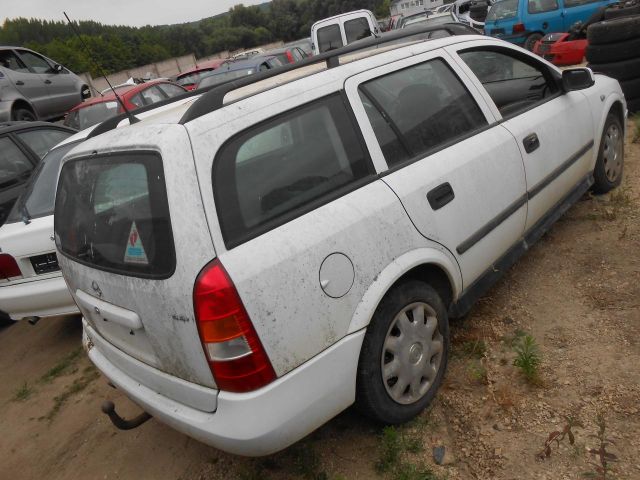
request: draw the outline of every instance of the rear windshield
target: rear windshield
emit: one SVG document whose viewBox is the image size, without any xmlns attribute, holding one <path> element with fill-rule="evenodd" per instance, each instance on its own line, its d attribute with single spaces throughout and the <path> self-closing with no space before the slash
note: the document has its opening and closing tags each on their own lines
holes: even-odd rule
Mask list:
<svg viewBox="0 0 640 480">
<path fill-rule="evenodd" d="M 65 120 L 64 124 L 70 127 L 78 130 L 82 130 L 102 122 L 118 114 L 118 105 L 117 101 L 109 101 L 107 102 L 101 102 L 85 107 L 80 108 L 75 111 L 70 113 Z"/>
<path fill-rule="evenodd" d="M 515 17 L 518 12 L 518 8 L 519 0 L 501 0 L 490 7 L 488 14 L 485 21 L 494 21 L 509 18 Z"/>
<path fill-rule="evenodd" d="M 245 69 L 231 71 L 228 71 L 212 75 L 202 78 L 201 82 L 198 84 L 198 88 L 207 87 L 220 84 L 250 75 L 254 73 L 256 69 L 250 68 Z"/>
<path fill-rule="evenodd" d="M 7 219 L 7 223 L 17 222 L 50 215 L 53 215 L 58 172 L 60 167 L 61 158 L 80 142 L 73 142 L 51 150 L 44 158 L 30 179 L 28 184 L 25 190 L 14 206 Z"/>
<path fill-rule="evenodd" d="M 340 28 L 339 25 L 334 24 L 318 29 L 317 34 L 318 49 L 320 53 L 322 53 L 342 47 L 343 45 Z"/>
<path fill-rule="evenodd" d="M 63 254 L 79 262 L 99 269 L 127 275 L 149 278 L 169 278 L 175 269 L 175 255 L 161 157 L 148 151 L 72 160 L 64 164 L 59 179 L 54 219 L 57 246 Z"/>
</svg>

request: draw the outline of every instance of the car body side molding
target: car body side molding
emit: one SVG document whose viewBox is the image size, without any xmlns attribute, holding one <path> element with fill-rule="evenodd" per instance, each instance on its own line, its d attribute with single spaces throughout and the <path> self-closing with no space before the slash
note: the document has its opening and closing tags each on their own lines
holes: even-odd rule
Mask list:
<svg viewBox="0 0 640 480">
<path fill-rule="evenodd" d="M 575 203 L 585 194 L 594 182 L 593 174 L 590 173 L 574 186 L 570 193 L 560 201 L 525 234 L 523 238 L 513 246 L 499 259 L 495 262 L 472 284 L 465 290 L 457 301 L 449 307 L 449 316 L 453 318 L 464 316 L 471 309 L 472 305 L 494 285 L 504 274 L 538 239 Z"/>
</svg>

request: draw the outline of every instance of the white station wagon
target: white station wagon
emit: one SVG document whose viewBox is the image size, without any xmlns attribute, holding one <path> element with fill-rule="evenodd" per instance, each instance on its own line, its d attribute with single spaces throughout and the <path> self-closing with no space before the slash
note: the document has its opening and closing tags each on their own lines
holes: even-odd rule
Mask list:
<svg viewBox="0 0 640 480">
<path fill-rule="evenodd" d="M 84 343 L 91 359 L 112 383 L 152 416 L 189 435 L 221 449 L 243 455 L 266 455 L 289 446 L 354 403 L 368 416 L 387 425 L 404 422 L 419 414 L 433 399 L 445 373 L 449 351 L 449 318 L 460 316 L 588 189 L 605 192 L 621 182 L 626 104 L 617 81 L 584 69 L 562 71 L 524 50 L 499 40 L 469 34 L 366 49 L 408 36 L 406 30 L 313 57 L 295 65 L 220 86 L 181 106 L 85 141 L 63 159 L 55 206 L 55 234 L 62 272 L 84 317 Z"/>
</svg>

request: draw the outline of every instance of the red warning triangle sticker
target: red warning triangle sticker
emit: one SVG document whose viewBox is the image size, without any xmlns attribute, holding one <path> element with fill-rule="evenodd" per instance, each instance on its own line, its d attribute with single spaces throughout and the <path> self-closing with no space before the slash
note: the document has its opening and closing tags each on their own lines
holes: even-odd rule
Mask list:
<svg viewBox="0 0 640 480">
<path fill-rule="evenodd" d="M 137 264 L 148 265 L 148 261 L 139 233 L 135 221 L 133 221 L 127 241 L 127 244 L 124 257 L 124 262 Z"/>
</svg>

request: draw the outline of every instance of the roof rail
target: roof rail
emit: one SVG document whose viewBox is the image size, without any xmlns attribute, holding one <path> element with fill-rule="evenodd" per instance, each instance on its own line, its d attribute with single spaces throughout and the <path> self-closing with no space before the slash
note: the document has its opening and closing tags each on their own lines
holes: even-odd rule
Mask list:
<svg viewBox="0 0 640 480">
<path fill-rule="evenodd" d="M 208 91 L 203 89 L 198 92 L 204 93 L 201 98 L 191 105 L 178 123 L 183 124 L 219 109 L 223 106 L 224 97 L 231 91 L 295 70 L 311 65 L 326 62 L 327 68 L 331 69 L 340 65 L 339 58 L 344 55 L 411 37 L 417 37 L 425 40 L 429 39 L 427 35 L 436 31 L 444 31 L 452 35 L 478 35 L 477 31 L 468 25 L 453 22 L 446 24 L 420 27 L 416 26 L 388 33 L 378 37 L 370 37 L 347 45 L 303 60 L 296 63 L 275 68 L 221 84 L 212 86 Z"/>
</svg>

